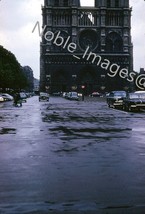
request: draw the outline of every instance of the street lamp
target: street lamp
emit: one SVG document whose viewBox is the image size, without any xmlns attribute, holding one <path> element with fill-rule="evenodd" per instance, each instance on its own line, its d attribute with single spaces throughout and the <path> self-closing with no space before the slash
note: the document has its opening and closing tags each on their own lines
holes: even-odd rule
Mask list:
<svg viewBox="0 0 145 214">
<path fill-rule="evenodd" d="M 85 89 L 85 85 L 83 85 L 81 86 L 82 92 L 82 101 L 84 101 L 84 95 Z"/>
<path fill-rule="evenodd" d="M 45 87 L 47 92 L 50 91 L 51 77 L 50 73 L 49 75 L 46 75 L 46 86 Z"/>
<path fill-rule="evenodd" d="M 104 93 L 105 88 L 106 88 L 105 84 L 105 80 L 106 76 L 107 75 L 103 74 L 101 76 L 101 87 L 100 88 L 102 93 Z"/>
<path fill-rule="evenodd" d="M 78 75 L 73 74 L 72 77 L 72 90 L 77 90 L 76 80 L 77 76 Z"/>
</svg>

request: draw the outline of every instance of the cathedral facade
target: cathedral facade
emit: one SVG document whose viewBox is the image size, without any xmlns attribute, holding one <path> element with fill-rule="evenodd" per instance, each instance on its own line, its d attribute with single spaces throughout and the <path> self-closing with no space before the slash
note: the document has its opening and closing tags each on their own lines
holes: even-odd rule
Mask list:
<svg viewBox="0 0 145 214">
<path fill-rule="evenodd" d="M 64 91 L 76 91 L 80 92 L 82 88 L 85 90 L 85 94 L 89 94 L 95 91 L 101 92 L 115 90 L 122 90 L 129 87 L 132 77 L 128 75 L 133 71 L 133 48 L 131 40 L 131 9 L 129 6 L 129 0 L 95 0 L 95 7 L 81 7 L 80 0 L 45 0 L 42 8 L 43 24 L 43 31 L 40 55 L 40 90 L 48 90 L 50 93 Z"/>
</svg>

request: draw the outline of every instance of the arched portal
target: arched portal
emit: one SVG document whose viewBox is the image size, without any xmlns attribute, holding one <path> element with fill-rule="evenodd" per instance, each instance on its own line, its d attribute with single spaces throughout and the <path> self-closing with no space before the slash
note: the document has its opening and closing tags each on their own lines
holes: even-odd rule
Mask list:
<svg viewBox="0 0 145 214">
<path fill-rule="evenodd" d="M 86 86 L 85 87 L 85 93 L 86 95 L 90 94 L 95 90 L 96 80 L 95 69 L 94 71 L 93 67 L 89 66 L 85 66 L 80 72 L 79 79 L 78 77 L 79 85 L 83 86 L 82 85 Z"/>
<path fill-rule="evenodd" d="M 52 78 L 52 85 L 51 83 L 52 87 L 52 91 L 50 92 L 63 92 L 67 91 L 68 79 L 68 77 L 67 72 L 66 72 L 63 70 L 58 70 L 54 72 Z"/>
</svg>

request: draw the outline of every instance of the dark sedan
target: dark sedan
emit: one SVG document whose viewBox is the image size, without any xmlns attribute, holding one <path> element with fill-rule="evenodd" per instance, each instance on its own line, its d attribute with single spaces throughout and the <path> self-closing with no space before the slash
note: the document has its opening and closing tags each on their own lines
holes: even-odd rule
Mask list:
<svg viewBox="0 0 145 214">
<path fill-rule="evenodd" d="M 49 94 L 44 92 L 40 92 L 39 98 L 39 102 L 42 101 L 49 101 Z"/>
<path fill-rule="evenodd" d="M 112 93 L 111 91 L 107 97 L 107 103 L 109 107 L 117 108 L 116 107 L 122 108 L 123 104 L 123 100 L 126 96 L 126 92 L 124 91 L 112 91 Z"/>
<path fill-rule="evenodd" d="M 143 94 L 139 93 L 129 93 L 125 99 L 124 98 L 123 105 L 123 110 L 130 111 L 138 111 L 145 110 L 145 94 L 141 93 Z"/>
</svg>

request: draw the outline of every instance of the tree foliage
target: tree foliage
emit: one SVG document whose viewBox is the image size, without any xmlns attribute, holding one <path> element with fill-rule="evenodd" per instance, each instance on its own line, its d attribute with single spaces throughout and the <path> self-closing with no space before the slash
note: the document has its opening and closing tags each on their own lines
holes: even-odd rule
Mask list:
<svg viewBox="0 0 145 214">
<path fill-rule="evenodd" d="M 0 88 L 4 89 L 8 88 L 15 89 L 20 89 L 24 88 L 27 84 L 27 82 L 26 78 L 23 73 L 22 70 L 21 66 L 17 60 L 14 54 L 12 54 L 12 53 L 1 46 L 0 47 Z"/>
</svg>

